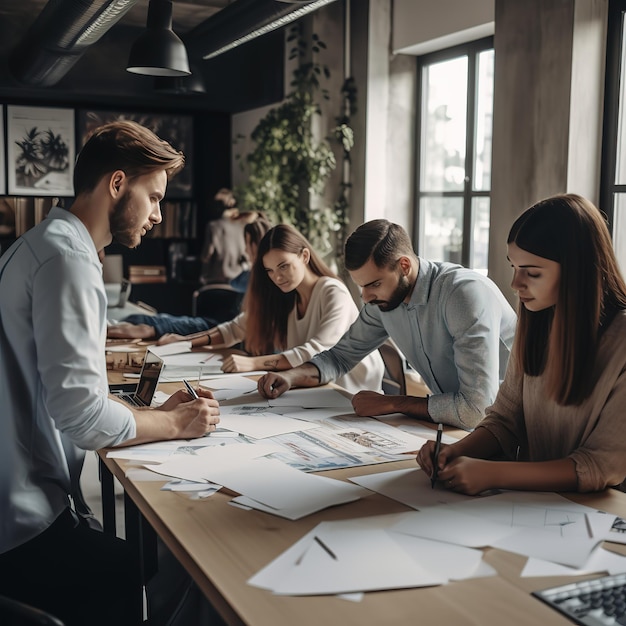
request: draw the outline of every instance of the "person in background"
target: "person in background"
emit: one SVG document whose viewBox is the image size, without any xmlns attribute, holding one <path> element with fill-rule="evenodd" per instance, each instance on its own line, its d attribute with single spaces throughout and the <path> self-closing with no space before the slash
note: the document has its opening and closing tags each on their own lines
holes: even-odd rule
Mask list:
<svg viewBox="0 0 626 626">
<path fill-rule="evenodd" d="M 246 223 L 256 218 L 256 212 L 240 212 L 236 205 L 237 203 L 232 191 L 227 188 L 220 188 L 213 199 L 212 213 L 218 215 L 217 219 L 209 219 L 205 231 L 203 248 L 201 256 L 202 266 L 200 280 L 202 284 L 219 283 L 228 283 L 249 268 L 243 241 L 243 229 Z"/>
<path fill-rule="evenodd" d="M 58 616 L 67 626 L 137 625 L 135 608 L 139 587 L 132 551 L 124 541 L 88 527 L 74 509 L 85 451 L 158 440 L 200 437 L 215 429 L 220 408 L 209 392 L 199 389 L 197 400 L 181 389 L 158 409 L 134 409 L 109 395 L 105 359 L 106 297 L 98 253 L 114 239 L 125 246 L 136 247 L 144 234 L 161 221 L 160 205 L 169 179 L 184 166 L 184 156 L 147 129 L 133 122 L 115 122 L 96 129 L 77 157 L 74 173 L 75 200 L 68 211 L 54 206 L 46 219 L 20 237 L 0 259 L 0 395 L 3 404 L 0 422 L 0 572 L 0 593 Z"/>
<path fill-rule="evenodd" d="M 515 221 L 508 236 L 508 259 L 513 269 L 512 286 L 519 296 L 519 322 L 507 374 L 493 405 L 475 431 L 457 443 L 443 447 L 435 460 L 430 442 L 420 449 L 416 460 L 430 476 L 436 463 L 440 483 L 446 488 L 472 495 L 491 489 L 590 492 L 621 484 L 626 475 L 625 408 L 626 404 L 626 286 L 616 260 L 605 218 L 591 202 L 575 194 L 553 196 L 532 206 Z"/>
<path fill-rule="evenodd" d="M 358 315 L 358 310 L 347 288 L 317 255 L 305 237 L 289 225 L 280 224 L 268 231 L 260 242 L 252 271 L 250 286 L 244 300 L 243 312 L 233 320 L 202 333 L 187 337 L 196 346 L 227 347 L 243 341 L 248 355 L 229 355 L 224 360 L 222 369 L 226 372 L 244 372 L 260 370 L 284 370 L 300 365 L 318 353 L 335 344 Z M 384 367 L 381 356 L 376 352 L 358 360 L 335 381 L 353 394 L 362 389 L 381 389 Z M 181 340 L 173 336 L 170 340 Z"/>
<path fill-rule="evenodd" d="M 279 373 L 269 373 L 259 379 L 258 390 L 266 398 L 278 397 L 293 386 L 312 387 L 336 379 L 381 345 L 390 337 L 402 351 L 409 363 L 421 376 L 433 394 L 426 398 L 403 395 L 386 395 L 371 391 L 362 391 L 353 397 L 353 408 L 358 416 L 375 416 L 399 412 L 414 417 L 471 430 L 481 419 L 487 406 L 493 402 L 505 371 L 516 324 L 515 313 L 495 284 L 480 273 L 453 264 L 432 262 L 415 255 L 410 238 L 403 228 L 384 219 L 377 219 L 361 225 L 347 239 L 345 247 L 345 265 L 353 280 L 361 289 L 364 304 L 358 318 L 336 345 L 299 367 Z"/>
<path fill-rule="evenodd" d="M 154 315 L 142 314 L 131 314 L 118 323 L 108 325 L 107 336 L 112 339 L 159 339 L 165 336 L 201 333 L 217 325 L 218 321 L 210 317 L 202 316 L 179 316 L 163 313 L 158 313 Z M 243 237 L 245 254 L 251 263 L 254 259 L 250 254 L 251 246 L 255 247 L 271 225 L 262 211 L 245 213 L 245 224 L 243 228 Z M 247 288 L 251 270 L 247 269 L 230 281 L 231 287 L 243 295 Z"/>
</svg>

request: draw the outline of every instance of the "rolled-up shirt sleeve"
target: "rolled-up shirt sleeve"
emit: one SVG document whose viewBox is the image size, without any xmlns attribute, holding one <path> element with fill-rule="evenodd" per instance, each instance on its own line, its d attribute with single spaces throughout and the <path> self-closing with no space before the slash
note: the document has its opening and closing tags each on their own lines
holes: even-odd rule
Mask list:
<svg viewBox="0 0 626 626">
<path fill-rule="evenodd" d="M 388 334 L 377 315 L 373 314 L 373 305 L 365 305 L 361 310 L 358 317 L 341 338 L 333 347 L 317 355 L 309 361 L 320 371 L 320 383 L 325 384 L 334 380 L 350 371 L 354 367 L 366 356 L 378 348 L 388 338 Z"/>
<path fill-rule="evenodd" d="M 473 429 L 485 415 L 485 408 L 494 402 L 499 388 L 499 368 L 501 312 L 492 306 L 492 298 L 486 286 L 477 281 L 462 281 L 450 292 L 445 308 L 444 321 L 452 338 L 454 362 L 458 376 L 459 386 L 458 391 L 438 393 L 429 397 L 428 410 L 433 421 L 452 424 L 465 429 Z"/>
<path fill-rule="evenodd" d="M 119 444 L 136 436 L 136 425 L 132 412 L 121 404 L 109 398 L 104 353 L 104 339 L 106 331 L 106 296 L 103 289 L 96 288 L 102 283 L 99 267 L 88 255 L 70 250 L 66 254 L 53 257 L 39 267 L 33 279 L 33 320 L 35 347 L 42 388 L 37 391 L 37 402 L 43 403 L 58 429 L 80 448 L 89 450 Z"/>
</svg>

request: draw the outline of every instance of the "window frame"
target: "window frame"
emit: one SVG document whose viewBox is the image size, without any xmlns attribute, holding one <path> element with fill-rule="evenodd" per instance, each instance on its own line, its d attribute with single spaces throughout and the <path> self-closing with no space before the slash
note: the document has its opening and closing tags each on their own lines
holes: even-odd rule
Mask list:
<svg viewBox="0 0 626 626">
<path fill-rule="evenodd" d="M 462 224 L 463 234 L 461 252 L 461 264 L 471 268 L 470 261 L 472 257 L 474 216 L 472 206 L 472 199 L 483 197 L 491 198 L 491 183 L 489 190 L 473 190 L 475 144 L 476 140 L 476 114 L 478 102 L 478 91 L 477 68 L 479 54 L 488 50 L 494 50 L 494 37 L 490 36 L 427 54 L 417 58 L 416 79 L 417 86 L 416 137 L 414 192 L 414 204 L 413 239 L 420 255 L 419 244 L 422 240 L 423 218 L 420 208 L 422 198 L 442 198 L 449 197 L 463 199 L 463 220 Z M 423 71 L 425 67 L 437 63 L 454 59 L 463 56 L 468 56 L 468 68 L 465 155 L 465 180 L 462 191 L 423 191 L 421 187 L 423 98 Z"/>
<path fill-rule="evenodd" d="M 626 26 L 625 18 L 626 14 L 626 0 L 609 0 L 609 9 L 608 13 L 604 103 L 602 138 L 600 184 L 600 207 L 606 215 L 610 226 L 611 233 L 613 233 L 615 202 L 615 196 L 619 193 L 626 194 L 626 184 L 616 184 L 617 149 L 620 108 L 619 110 L 621 62 L 624 52 L 622 48 L 623 30 Z M 622 113 L 626 117 L 626 101 Z"/>
</svg>

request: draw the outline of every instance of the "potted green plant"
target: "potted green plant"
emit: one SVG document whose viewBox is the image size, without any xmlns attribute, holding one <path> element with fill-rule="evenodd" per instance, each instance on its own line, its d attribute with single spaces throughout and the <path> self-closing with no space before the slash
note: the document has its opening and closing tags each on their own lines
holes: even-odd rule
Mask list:
<svg viewBox="0 0 626 626">
<path fill-rule="evenodd" d="M 313 118 L 320 114 L 319 98 L 330 99 L 324 84 L 330 76 L 329 68 L 316 59 L 327 47 L 316 34 L 312 35 L 310 44 L 303 38 L 299 28 L 294 26 L 287 40 L 293 43 L 289 57 L 299 61 L 290 84 L 291 90 L 280 105 L 270 110 L 251 133 L 255 148 L 244 157 L 238 156 L 247 175 L 247 181 L 235 190 L 242 208 L 262 210 L 276 223 L 290 223 L 306 236 L 320 254 L 325 255 L 335 251 L 336 241 L 342 241 L 346 220 L 348 182 L 343 180 L 334 205 L 330 206 L 322 199 L 329 177 L 338 164 L 332 143 L 341 149 L 341 158 L 348 158 L 353 144 L 353 133 L 346 113 L 351 107 L 346 108 L 329 137 L 317 138 L 313 130 Z M 344 99 L 349 95 L 354 99 L 354 87 L 344 88 L 341 95 Z M 309 44 L 311 48 L 311 58 L 307 59 Z"/>
</svg>

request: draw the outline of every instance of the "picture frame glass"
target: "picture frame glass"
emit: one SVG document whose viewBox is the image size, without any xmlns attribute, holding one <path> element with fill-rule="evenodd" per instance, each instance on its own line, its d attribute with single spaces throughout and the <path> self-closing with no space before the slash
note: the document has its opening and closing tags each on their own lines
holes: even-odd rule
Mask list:
<svg viewBox="0 0 626 626">
<path fill-rule="evenodd" d="M 73 109 L 7 105 L 7 153 L 8 187 L 9 195 L 50 196 L 73 196 L 73 173 L 75 157 L 75 121 Z"/>
</svg>

